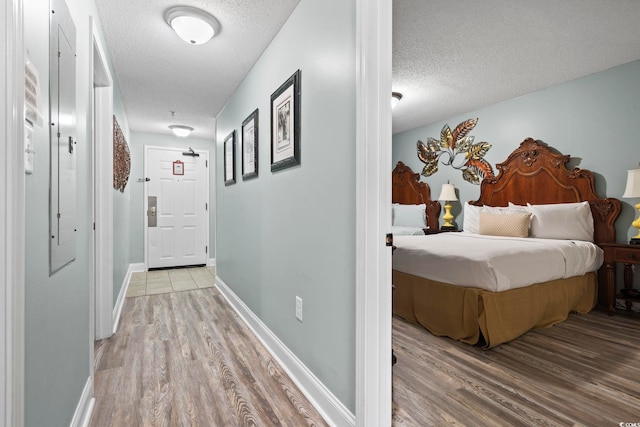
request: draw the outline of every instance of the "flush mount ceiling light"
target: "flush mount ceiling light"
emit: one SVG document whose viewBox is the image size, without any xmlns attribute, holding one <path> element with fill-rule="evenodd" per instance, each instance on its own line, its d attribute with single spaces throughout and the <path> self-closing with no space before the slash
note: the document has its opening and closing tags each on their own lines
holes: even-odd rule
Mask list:
<svg viewBox="0 0 640 427">
<path fill-rule="evenodd" d="M 192 127 L 180 125 L 172 125 L 168 127 L 170 128 L 176 136 L 185 138 L 189 136 L 192 131 L 194 130 Z"/>
<path fill-rule="evenodd" d="M 394 109 L 402 98 L 402 94 L 398 92 L 392 92 L 391 103 L 391 108 Z"/>
<path fill-rule="evenodd" d="M 220 31 L 220 23 L 210 14 L 202 10 L 193 7 L 183 6 L 179 6 L 168 9 L 165 13 L 164 17 L 168 25 L 172 27 L 179 37 L 188 43 L 196 45 L 205 43 Z"/>
</svg>

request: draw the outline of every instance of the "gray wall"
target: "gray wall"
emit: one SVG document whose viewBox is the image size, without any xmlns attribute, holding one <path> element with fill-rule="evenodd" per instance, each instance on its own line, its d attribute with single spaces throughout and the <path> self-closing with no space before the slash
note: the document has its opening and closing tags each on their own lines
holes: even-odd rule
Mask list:
<svg viewBox="0 0 640 427">
<path fill-rule="evenodd" d="M 36 127 L 34 135 L 35 162 L 33 174 L 26 176 L 26 264 L 25 341 L 25 418 L 27 426 L 60 426 L 69 425 L 90 373 L 90 350 L 92 343 L 89 327 L 89 283 L 91 208 L 90 168 L 91 162 L 90 137 L 87 127 L 87 117 L 89 93 L 89 54 L 90 50 L 89 15 L 97 17 L 97 11 L 93 0 L 66 0 L 77 30 L 77 77 L 76 94 L 77 116 L 77 215 L 76 260 L 49 277 L 49 182 L 50 178 L 48 108 L 49 29 L 49 0 L 29 0 L 24 2 L 25 11 L 24 24 L 25 48 L 39 73 L 45 121 L 44 127 Z M 116 92 L 116 104 L 119 96 Z"/>
<path fill-rule="evenodd" d="M 596 174 L 596 187 L 600 196 L 619 198 L 623 204 L 622 212 L 616 224 L 617 242 L 625 242 L 635 234 L 630 225 L 637 213 L 633 206 L 638 200 L 621 198 L 626 182 L 626 170 L 636 168 L 640 159 L 640 60 L 628 64 L 455 117 L 436 123 L 393 135 L 393 162 L 402 161 L 419 173 L 423 165 L 416 156 L 416 144 L 419 139 L 426 143 L 427 137 L 439 138 L 441 128 L 447 122 L 452 129 L 459 123 L 470 118 L 479 118 L 478 125 L 469 133 L 475 136 L 475 142 L 486 141 L 494 145 L 485 157 L 493 166 L 501 162 L 527 137 L 541 140 L 563 153 L 572 156 L 569 166 L 593 170 Z M 438 172 L 430 177 L 421 177 L 432 187 L 432 197 L 437 198 L 442 184 L 450 180 L 459 191 L 460 202 L 453 203 L 453 212 L 459 225 L 463 225 L 462 205 L 465 201 L 478 199 L 480 187 L 463 181 L 461 172 L 441 164 Z"/>
<path fill-rule="evenodd" d="M 302 0 L 291 16 L 218 117 L 217 144 L 217 274 L 278 337 L 351 411 L 355 412 L 355 122 L 355 2 L 342 0 Z M 270 95 L 299 68 L 302 72 L 301 97 L 301 165 L 274 173 L 270 172 Z M 259 178 L 243 181 L 239 175 L 236 184 L 224 187 L 222 159 L 223 140 L 233 130 L 240 130 L 242 122 L 255 108 L 259 108 Z M 304 323 L 295 319 L 295 295 L 304 300 Z M 236 155 L 237 169 L 240 170 L 240 143 Z"/>
<path fill-rule="evenodd" d="M 130 242 L 134 239 L 131 236 L 131 212 L 132 198 L 131 200 L 132 189 L 136 184 L 132 173 L 123 193 L 113 188 L 113 296 L 113 304 L 115 305 L 131 262 Z M 131 152 L 131 138 L 126 138 Z M 134 162 L 133 155 L 131 155 L 132 170 Z"/>
<path fill-rule="evenodd" d="M 123 193 L 112 188 L 113 196 L 113 303 L 114 307 L 116 302 L 129 266 L 131 257 L 129 244 L 130 236 L 131 198 L 131 189 L 135 186 L 132 173 Z M 114 97 L 114 113 L 131 152 L 131 136 L 123 104 L 119 96 Z M 116 77 L 112 69 L 112 77 L 114 81 L 115 92 L 119 94 L 119 88 Z M 133 154 L 131 161 L 133 167 Z"/>
</svg>

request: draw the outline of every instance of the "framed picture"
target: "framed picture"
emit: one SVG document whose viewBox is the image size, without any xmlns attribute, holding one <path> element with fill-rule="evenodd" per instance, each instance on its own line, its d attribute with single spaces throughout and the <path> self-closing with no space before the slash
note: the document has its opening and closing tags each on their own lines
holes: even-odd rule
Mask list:
<svg viewBox="0 0 640 427">
<path fill-rule="evenodd" d="M 224 139 L 224 174 L 225 186 L 227 186 L 235 183 L 236 170 L 235 165 L 235 155 L 236 135 L 236 131 L 234 130 Z"/>
<path fill-rule="evenodd" d="M 242 176 L 243 180 L 258 176 L 258 109 L 256 109 L 242 122 Z"/>
<path fill-rule="evenodd" d="M 276 171 L 300 164 L 300 99 L 301 71 L 297 70 L 294 74 L 275 91 L 271 96 L 271 172 Z"/>
</svg>

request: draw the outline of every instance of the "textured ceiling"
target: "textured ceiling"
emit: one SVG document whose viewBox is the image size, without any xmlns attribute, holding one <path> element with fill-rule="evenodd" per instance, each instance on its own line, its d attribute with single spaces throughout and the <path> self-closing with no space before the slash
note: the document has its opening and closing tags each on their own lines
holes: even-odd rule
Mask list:
<svg viewBox="0 0 640 427">
<path fill-rule="evenodd" d="M 393 112 L 393 133 L 400 132 L 447 118 L 640 59 L 640 0 L 457 0 L 451 1 L 429 0 L 393 0 L 393 90 L 403 93 L 403 98 Z"/>
<path fill-rule="evenodd" d="M 403 93 L 403 99 L 393 112 L 393 133 L 404 131 L 640 59 L 640 0 L 452 0 L 393 0 L 393 90 Z M 170 123 L 195 127 L 193 137 L 214 138 L 215 117 L 296 6 L 300 0 L 186 0 L 179 5 L 199 7 L 215 16 L 222 25 L 221 33 L 204 45 L 192 46 L 180 40 L 165 22 L 163 16 L 165 9 L 177 5 L 176 0 L 96 0 L 130 126 L 133 131 L 168 133 Z M 177 111 L 173 120 L 168 111 Z"/>
<path fill-rule="evenodd" d="M 131 130 L 155 133 L 170 133 L 168 126 L 172 124 L 188 125 L 195 129 L 192 136 L 213 139 L 215 128 L 215 117 L 297 5 L 300 0 L 186 0 L 178 3 L 174 0 L 95 0 L 105 34 L 107 48 L 110 53 Z M 221 23 L 221 32 L 207 43 L 199 46 L 188 45 L 177 36 L 164 20 L 164 11 L 176 5 L 193 6 L 209 12 Z M 176 111 L 173 119 L 169 111 Z"/>
</svg>

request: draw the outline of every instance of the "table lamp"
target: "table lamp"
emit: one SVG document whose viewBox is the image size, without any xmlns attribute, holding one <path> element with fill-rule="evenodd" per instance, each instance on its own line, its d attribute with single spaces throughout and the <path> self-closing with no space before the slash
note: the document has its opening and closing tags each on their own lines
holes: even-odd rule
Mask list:
<svg viewBox="0 0 640 427">
<path fill-rule="evenodd" d="M 638 169 L 628 170 L 628 172 L 626 187 L 624 194 L 621 196 L 624 198 L 640 198 L 640 168 Z M 630 240 L 629 244 L 640 244 L 640 215 L 631 225 L 639 230 L 637 235 Z M 639 203 L 634 206 L 640 213 L 640 203 Z"/>
<path fill-rule="evenodd" d="M 450 201 L 457 201 L 458 199 L 455 192 L 455 188 L 453 184 L 447 183 L 442 185 L 442 189 L 438 200 L 445 202 L 444 209 L 445 207 L 445 214 L 443 215 L 444 225 L 440 228 L 443 230 L 456 230 L 457 228 L 452 222 L 454 217 L 451 213 L 451 207 Z"/>
</svg>

